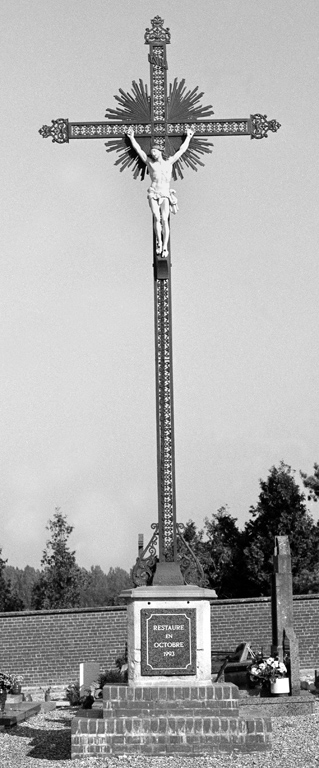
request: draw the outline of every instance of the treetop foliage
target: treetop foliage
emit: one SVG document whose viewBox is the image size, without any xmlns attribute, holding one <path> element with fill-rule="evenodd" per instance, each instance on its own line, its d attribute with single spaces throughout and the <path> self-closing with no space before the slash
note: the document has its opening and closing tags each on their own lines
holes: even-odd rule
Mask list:
<svg viewBox="0 0 319 768">
<path fill-rule="evenodd" d="M 80 602 L 81 606 L 117 605 L 121 603 L 120 595 L 123 590 L 132 587 L 132 582 L 129 574 L 123 568 L 110 568 L 106 575 L 99 566 L 92 566 L 89 572 L 81 568 L 82 578 L 82 583 L 80 591 Z"/>
<path fill-rule="evenodd" d="M 308 591 L 317 581 L 319 587 L 318 574 L 314 580 L 309 578 L 309 573 L 316 567 L 318 540 L 318 528 L 314 523 L 313 519 L 306 507 L 305 500 L 305 495 L 300 489 L 295 480 L 295 471 L 282 461 L 278 468 L 273 466 L 267 479 L 259 481 L 261 489 L 257 505 L 249 510 L 253 519 L 246 523 L 245 530 L 246 541 L 244 550 L 247 582 L 246 588 L 252 596 L 259 594 L 269 594 L 270 584 L 270 575 L 272 571 L 272 559 L 274 547 L 274 537 L 278 535 L 288 535 L 291 550 L 293 582 L 295 592 Z"/>
<path fill-rule="evenodd" d="M 2 548 L 0 548 L 0 612 L 20 611 L 24 609 L 24 604 L 18 594 L 16 590 L 12 587 L 10 579 L 5 577 L 5 572 L 7 560 L 5 560 L 1 557 L 2 553 Z"/>
<path fill-rule="evenodd" d="M 23 570 L 6 564 L 4 574 L 6 581 L 10 581 L 12 588 L 18 595 L 23 604 L 25 610 L 31 609 L 31 597 L 33 585 L 39 577 L 40 571 L 28 565 Z"/>
<path fill-rule="evenodd" d="M 47 528 L 52 537 L 47 541 L 41 561 L 42 571 L 32 590 L 31 606 L 35 609 L 70 608 L 78 607 L 80 603 L 80 587 L 81 575 L 80 570 L 76 563 L 75 552 L 70 550 L 67 541 L 74 528 L 67 523 L 66 516 L 57 508 L 54 513 L 53 520 L 49 520 Z"/>
<path fill-rule="evenodd" d="M 299 472 L 303 480 L 304 485 L 308 490 L 308 500 L 311 501 L 317 502 L 319 498 L 319 464 L 314 463 L 314 471 L 313 475 L 308 475 L 303 472 Z"/>
</svg>

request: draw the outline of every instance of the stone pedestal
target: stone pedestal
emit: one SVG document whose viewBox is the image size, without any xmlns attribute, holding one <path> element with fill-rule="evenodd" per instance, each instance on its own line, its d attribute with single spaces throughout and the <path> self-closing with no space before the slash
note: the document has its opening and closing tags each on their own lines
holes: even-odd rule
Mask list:
<svg viewBox="0 0 319 768">
<path fill-rule="evenodd" d="M 193 585 L 166 586 L 138 587 L 123 593 L 128 602 L 128 685 L 134 686 L 182 685 L 211 684 L 211 643 L 210 620 L 210 600 L 216 598 L 216 592 Z"/>
</svg>

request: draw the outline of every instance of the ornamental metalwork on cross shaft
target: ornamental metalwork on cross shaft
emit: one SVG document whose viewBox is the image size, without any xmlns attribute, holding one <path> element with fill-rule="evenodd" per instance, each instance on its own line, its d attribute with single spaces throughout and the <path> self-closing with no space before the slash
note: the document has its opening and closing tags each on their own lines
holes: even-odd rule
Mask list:
<svg viewBox="0 0 319 768">
<path fill-rule="evenodd" d="M 171 43 L 170 29 L 164 27 L 164 20 L 157 16 L 151 20 L 151 27 L 146 29 L 144 39 L 149 48 L 150 80 L 150 93 L 142 80 L 132 82 L 132 93 L 126 93 L 121 89 L 115 98 L 118 104 L 117 109 L 107 109 L 105 122 L 73 122 L 60 118 L 41 128 L 39 132 L 44 138 L 51 137 L 54 143 L 63 144 L 71 140 L 104 139 L 107 152 L 116 152 L 118 157 L 115 163 L 121 170 L 131 169 L 135 178 L 144 178 L 146 172 L 150 173 L 152 183 L 147 195 L 154 220 L 153 249 L 155 325 L 156 391 L 158 492 L 158 522 L 151 525 L 155 533 L 138 559 L 133 571 L 135 585 L 151 582 L 157 561 L 153 583 L 181 583 L 195 580 L 193 562 L 198 572 L 197 581 L 204 583 L 203 572 L 183 536 L 183 525 L 176 522 L 173 386 L 171 296 L 171 267 L 169 229 L 169 212 L 176 212 L 177 206 L 174 190 L 169 190 L 169 179 L 183 178 L 185 168 L 196 170 L 203 165 L 202 156 L 211 152 L 212 143 L 208 139 L 215 136 L 249 136 L 253 139 L 267 138 L 269 131 L 276 132 L 281 125 L 275 120 L 268 120 L 266 115 L 258 113 L 246 118 L 214 119 L 211 105 L 203 107 L 200 102 L 203 95 L 197 88 L 188 91 L 183 80 L 167 85 L 167 45 Z M 159 545 L 158 559 L 156 555 L 157 541 Z M 178 539 L 183 544 L 178 548 Z"/>
</svg>

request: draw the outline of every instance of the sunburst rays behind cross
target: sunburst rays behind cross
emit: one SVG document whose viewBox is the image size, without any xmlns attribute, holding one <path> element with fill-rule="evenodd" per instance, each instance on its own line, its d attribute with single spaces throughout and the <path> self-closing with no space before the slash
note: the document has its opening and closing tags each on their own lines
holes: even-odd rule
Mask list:
<svg viewBox="0 0 319 768">
<path fill-rule="evenodd" d="M 169 94 L 167 100 L 167 123 L 186 123 L 190 126 L 198 120 L 202 120 L 214 114 L 211 105 L 203 107 L 199 102 L 204 93 L 198 93 L 198 86 L 191 91 L 187 91 L 184 79 L 179 82 L 176 78 L 169 88 Z M 116 109 L 108 109 L 105 115 L 107 119 L 121 122 L 126 125 L 131 124 L 135 127 L 151 122 L 151 102 L 147 87 L 140 79 L 139 84 L 133 81 L 131 94 L 119 89 L 120 96 L 116 95 L 115 98 L 121 106 Z M 135 178 L 144 179 L 146 166 L 137 155 L 126 136 L 108 141 L 106 148 L 107 152 L 115 151 L 120 155 L 114 164 L 120 166 L 120 172 L 130 167 Z M 173 167 L 173 179 L 183 178 L 183 170 L 187 167 L 197 171 L 197 165 L 203 166 L 200 156 L 211 152 L 212 143 L 198 136 L 193 136 L 191 145 Z M 168 155 L 173 155 L 182 144 L 183 136 L 170 136 L 166 137 L 166 146 Z M 148 154 L 152 145 L 156 143 L 156 138 L 142 136 L 137 138 L 141 147 Z"/>
</svg>

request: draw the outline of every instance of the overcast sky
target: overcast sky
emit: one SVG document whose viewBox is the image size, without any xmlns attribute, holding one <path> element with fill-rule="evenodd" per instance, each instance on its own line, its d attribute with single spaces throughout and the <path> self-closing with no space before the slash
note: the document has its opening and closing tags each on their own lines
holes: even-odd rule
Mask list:
<svg viewBox="0 0 319 768">
<path fill-rule="evenodd" d="M 144 44 L 144 30 L 159 13 L 171 30 L 168 81 L 185 78 L 187 86 L 204 92 L 202 104 L 212 104 L 216 118 L 244 118 L 258 111 L 281 122 L 281 130 L 258 142 L 246 137 L 215 137 L 213 151 L 197 174 L 190 170 L 176 184 L 180 211 L 172 220 L 173 308 L 177 513 L 180 523 L 192 518 L 199 525 L 225 503 L 242 527 L 259 495 L 259 482 L 279 460 L 310 473 L 319 456 L 318 377 L 319 304 L 318 299 L 318 0 L 120 0 L 2 0 L 0 9 L 2 130 L 0 307 L 1 311 L 0 488 L 2 554 L 13 566 L 39 565 L 47 534 L 44 527 L 59 506 L 74 526 L 71 542 L 81 566 L 130 567 L 136 558 L 138 532 L 148 539 L 157 514 L 152 248 L 152 223 L 146 197 L 147 182 L 134 181 L 131 171 L 120 173 L 102 141 L 75 141 L 59 146 L 39 136 L 38 128 L 61 116 L 74 121 L 102 120 L 120 87 L 128 92 L 134 79 L 149 83 L 148 49 Z"/>
</svg>

